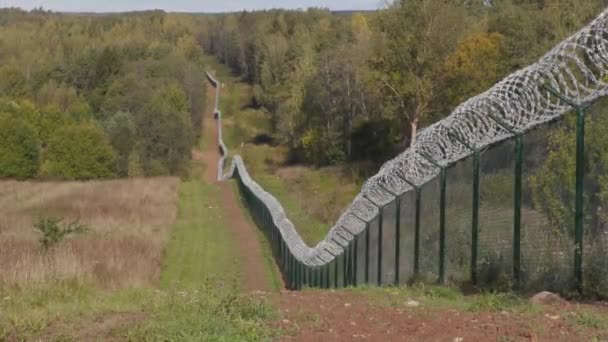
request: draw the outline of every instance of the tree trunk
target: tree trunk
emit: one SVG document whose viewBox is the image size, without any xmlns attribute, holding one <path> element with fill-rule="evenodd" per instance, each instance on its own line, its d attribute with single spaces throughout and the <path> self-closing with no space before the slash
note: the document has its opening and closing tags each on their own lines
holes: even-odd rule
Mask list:
<svg viewBox="0 0 608 342">
<path fill-rule="evenodd" d="M 415 143 L 416 139 L 417 129 L 418 123 L 418 119 L 413 119 L 415 120 L 410 121 L 410 146 L 411 146 Z"/>
</svg>

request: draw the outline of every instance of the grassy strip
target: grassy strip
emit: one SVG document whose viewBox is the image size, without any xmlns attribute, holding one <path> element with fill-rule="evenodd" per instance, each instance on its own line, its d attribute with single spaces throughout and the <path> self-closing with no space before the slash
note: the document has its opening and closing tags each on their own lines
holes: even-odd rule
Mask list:
<svg viewBox="0 0 608 342">
<path fill-rule="evenodd" d="M 223 213 L 217 202 L 220 197 L 220 188 L 214 184 L 205 184 L 197 178 L 181 184 L 179 190 L 179 202 L 178 217 L 172 231 L 172 236 L 166 251 L 161 282 L 163 288 L 175 287 L 182 288 L 189 288 L 200 285 L 206 278 L 231 279 L 235 277 L 239 271 L 238 258 L 238 251 L 230 234 L 223 217 Z"/>
<path fill-rule="evenodd" d="M 191 291 L 169 292 L 159 300 L 148 306 L 152 314 L 150 319 L 135 329 L 124 329 L 121 335 L 129 340 L 144 341 L 152 340 L 173 341 L 256 341 L 269 340 L 275 332 L 266 323 L 278 315 L 264 299 L 244 295 L 240 293 L 236 282 L 230 287 L 220 287 L 208 280 L 204 285 Z"/>
<path fill-rule="evenodd" d="M 411 286 L 390 288 L 376 287 L 364 287 L 351 288 L 344 290 L 354 294 L 364 296 L 371 304 L 383 307 L 403 307 L 408 301 L 413 300 L 419 303 L 421 307 L 440 309 L 453 309 L 465 312 L 509 312 L 522 314 L 529 313 L 535 313 L 541 309 L 537 306 L 533 305 L 530 301 L 518 295 L 510 293 L 483 293 L 472 295 L 465 295 L 457 289 L 421 283 L 418 283 Z M 310 289 L 306 291 L 318 291 Z"/>
<path fill-rule="evenodd" d="M 244 341 L 268 340 L 277 333 L 268 323 L 278 315 L 264 299 L 241 294 L 235 281 L 216 283 L 208 278 L 204 284 L 188 291 L 169 290 L 165 291 L 144 288 L 123 290 L 110 293 L 98 290 L 94 286 L 75 281 L 62 281 L 40 284 L 21 289 L 0 288 L 0 340 L 41 340 L 64 341 L 123 339 L 133 341 L 181 341 L 185 340 Z"/>
</svg>

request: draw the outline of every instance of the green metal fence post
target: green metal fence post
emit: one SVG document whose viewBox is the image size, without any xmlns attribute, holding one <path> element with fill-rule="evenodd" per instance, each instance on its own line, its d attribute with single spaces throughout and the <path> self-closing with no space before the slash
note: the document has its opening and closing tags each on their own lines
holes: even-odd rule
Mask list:
<svg viewBox="0 0 608 342">
<path fill-rule="evenodd" d="M 378 286 L 382 286 L 382 264 L 383 242 L 383 216 L 384 206 L 380 207 L 379 208 L 379 212 L 378 235 L 378 256 L 377 275 L 378 279 L 377 280 Z"/>
<path fill-rule="evenodd" d="M 295 290 L 299 290 L 299 261 L 294 255 L 294 288 Z"/>
<path fill-rule="evenodd" d="M 440 222 L 439 255 L 439 272 L 438 283 L 442 285 L 445 281 L 445 264 L 446 242 L 446 229 L 445 225 L 446 221 L 446 205 L 447 171 L 447 165 L 441 165 L 428 156 L 423 153 L 418 154 L 428 161 L 436 167 L 440 169 L 440 214 L 439 218 Z"/>
<path fill-rule="evenodd" d="M 472 146 L 461 138 L 454 134 L 448 134 L 468 149 L 473 152 L 473 159 L 474 163 L 473 170 L 473 195 L 472 220 L 471 243 L 471 280 L 474 285 L 478 285 L 478 273 L 477 269 L 478 251 L 479 223 L 480 188 L 480 153 L 478 149 Z"/>
<path fill-rule="evenodd" d="M 357 273 L 358 253 L 358 249 L 359 237 L 361 234 L 355 235 L 354 243 L 351 244 L 351 249 L 350 253 L 351 257 L 348 264 L 349 272 L 349 278 L 350 276 L 349 285 L 356 287 L 358 284 Z"/>
<path fill-rule="evenodd" d="M 325 267 L 325 275 L 326 281 L 325 286 L 326 284 L 325 288 L 328 289 L 331 287 L 330 276 L 330 266 L 333 262 L 333 259 L 332 262 L 326 264 Z"/>
<path fill-rule="evenodd" d="M 289 288 L 292 290 L 294 289 L 294 279 L 293 264 L 293 260 L 292 255 L 290 250 L 288 249 L 287 257 L 288 263 L 288 270 L 287 268 L 289 282 L 290 286 Z"/>
<path fill-rule="evenodd" d="M 474 285 L 478 285 L 478 252 L 479 230 L 479 217 L 480 195 L 480 155 L 479 151 L 475 151 L 474 156 L 474 174 L 473 197 L 472 229 L 471 236 L 472 240 L 471 253 L 471 280 Z"/>
<path fill-rule="evenodd" d="M 583 261 L 583 233 L 584 215 L 583 211 L 584 207 L 584 174 L 585 132 L 585 114 L 583 108 L 579 107 L 577 110 L 577 117 L 576 168 L 576 187 L 575 210 L 575 278 L 577 281 L 580 293 L 583 289 L 583 271 L 582 267 Z"/>
<path fill-rule="evenodd" d="M 515 139 L 516 144 L 515 149 L 516 162 L 515 169 L 514 209 L 514 221 L 513 244 L 513 262 L 514 284 L 517 289 L 521 286 L 521 228 L 522 220 L 521 216 L 522 208 L 522 183 L 523 161 L 523 139 L 521 134 L 518 134 Z"/>
<path fill-rule="evenodd" d="M 418 277 L 420 270 L 420 234 L 421 226 L 420 228 L 421 222 L 421 198 L 422 193 L 420 188 L 416 188 L 416 196 L 415 200 L 416 204 L 415 215 L 415 235 L 414 240 L 415 238 L 414 245 L 414 275 Z"/>
<path fill-rule="evenodd" d="M 319 270 L 319 288 L 325 288 L 325 268 L 326 264 L 321 266 L 320 265 L 318 272 Z"/>
<path fill-rule="evenodd" d="M 440 267 L 439 272 L 439 283 L 442 284 L 445 282 L 445 271 L 446 237 L 446 199 L 447 177 L 447 169 L 442 167 L 441 172 L 441 182 L 440 215 L 440 258 L 439 263 Z"/>
<path fill-rule="evenodd" d="M 351 286 L 357 286 L 357 277 L 352 277 L 350 273 L 351 264 L 357 263 L 357 236 L 356 234 L 353 240 L 348 246 L 348 248 L 346 251 L 346 258 L 344 261 L 344 283 L 346 287 Z M 353 250 L 355 251 L 353 254 Z"/>
<path fill-rule="evenodd" d="M 323 288 L 323 284 L 324 282 L 323 278 L 324 275 L 323 270 L 323 266 L 318 266 L 317 269 L 317 287 L 319 288 Z"/>
<path fill-rule="evenodd" d="M 334 259 L 335 263 L 334 264 L 334 288 L 336 288 L 336 290 L 339 286 L 338 285 L 339 274 L 338 270 L 339 266 L 339 260 L 336 256 L 336 259 Z M 342 254 L 338 255 L 341 257 Z"/>
<path fill-rule="evenodd" d="M 317 287 L 321 289 L 323 288 L 323 266 L 318 266 L 317 269 Z"/>
<path fill-rule="evenodd" d="M 548 86 L 543 86 L 547 91 L 576 110 L 576 178 L 575 182 L 576 186 L 575 201 L 575 229 L 574 236 L 575 240 L 574 257 L 574 275 L 579 292 L 583 292 L 583 240 L 584 218 L 584 174 L 585 160 L 584 156 L 585 150 L 585 109 L 592 105 L 593 103 L 580 104 L 575 102 L 560 94 L 555 90 Z"/>
<path fill-rule="evenodd" d="M 400 282 L 400 253 L 401 231 L 400 223 L 401 203 L 401 197 L 397 195 L 396 200 L 396 215 L 395 238 L 396 238 L 395 245 L 395 276 L 394 285 L 398 286 Z"/>
<path fill-rule="evenodd" d="M 515 156 L 516 162 L 514 172 L 514 216 L 513 239 L 513 268 L 514 286 L 516 289 L 520 287 L 521 283 L 521 224 L 522 196 L 522 181 L 523 159 L 523 138 L 521 133 L 517 131 L 497 117 L 493 115 L 489 115 L 490 118 L 507 131 L 515 136 Z"/>
<path fill-rule="evenodd" d="M 298 261 L 298 290 L 301 290 L 303 287 L 304 283 L 303 278 L 303 274 L 304 264 L 300 261 Z"/>
<path fill-rule="evenodd" d="M 367 223 L 366 226 L 366 233 L 365 254 L 365 283 L 369 285 L 369 269 L 370 255 L 369 251 L 370 247 L 370 240 L 369 223 Z"/>
</svg>

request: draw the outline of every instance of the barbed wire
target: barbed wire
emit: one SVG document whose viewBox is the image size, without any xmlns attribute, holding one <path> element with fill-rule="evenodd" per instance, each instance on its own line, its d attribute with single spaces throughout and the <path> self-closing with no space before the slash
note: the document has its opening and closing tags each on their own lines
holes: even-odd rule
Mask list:
<svg viewBox="0 0 608 342">
<path fill-rule="evenodd" d="M 466 158 L 475 152 L 470 149 L 483 150 L 492 145 L 560 117 L 571 109 L 569 105 L 552 94 L 547 87 L 567 98 L 570 102 L 584 105 L 608 94 L 608 11 L 604 11 L 591 23 L 553 48 L 535 63 L 508 76 L 485 92 L 469 99 L 457 107 L 449 116 L 419 132 L 416 136 L 415 143 L 399 155 L 382 166 L 377 174 L 366 181 L 361 190 L 323 240 L 314 247 L 310 247 L 303 241 L 278 200 L 256 183 L 250 176 L 241 157 L 234 156 L 227 173 L 222 173 L 228 150 L 222 139 L 221 113 L 219 109 L 220 83 L 207 72 L 208 78 L 216 87 L 215 112 L 218 122 L 218 143 L 222 157 L 218 163 L 218 180 L 230 179 L 237 171 L 245 186 L 269 208 L 273 221 L 294 257 L 308 266 L 322 266 L 343 253 L 356 236 L 365 231 L 367 224 L 377 216 L 381 207 L 395 200 L 399 196 L 420 187 L 438 176 L 441 169 Z"/>
</svg>

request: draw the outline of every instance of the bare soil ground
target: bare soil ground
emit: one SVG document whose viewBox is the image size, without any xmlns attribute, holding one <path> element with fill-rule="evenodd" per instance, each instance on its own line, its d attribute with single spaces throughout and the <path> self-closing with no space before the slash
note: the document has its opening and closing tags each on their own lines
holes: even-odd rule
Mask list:
<svg viewBox="0 0 608 342">
<path fill-rule="evenodd" d="M 605 341 L 608 337 L 608 332 L 599 326 L 595 329 L 573 323 L 569 318 L 570 310 L 578 310 L 573 307 L 544 307 L 533 313 L 493 312 L 470 312 L 462 310 L 421 306 L 417 307 L 376 305 L 369 296 L 342 291 L 305 292 L 287 292 L 276 296 L 273 300 L 282 312 L 283 319 L 277 323 L 287 334 L 280 340 L 291 341 L 443 341 L 455 342 L 478 341 L 585 341 Z M 601 315 L 608 314 L 608 310 L 595 307 Z"/>
<path fill-rule="evenodd" d="M 240 263 L 245 289 L 252 291 L 271 291 L 271 286 L 268 274 L 265 269 L 262 247 L 255 230 L 258 229 L 247 220 L 244 212 L 238 204 L 238 200 L 229 181 L 217 183 L 222 193 L 218 200 L 229 225 L 226 229 L 230 229 L 241 254 Z M 216 182 L 218 161 L 220 157 L 217 145 L 217 127 L 216 122 L 213 118 L 213 101 L 208 101 L 206 112 L 203 119 L 203 127 L 204 151 L 199 155 L 207 166 L 204 175 L 204 182 L 209 183 Z M 209 85 L 207 99 L 215 99 L 215 89 Z"/>
</svg>

